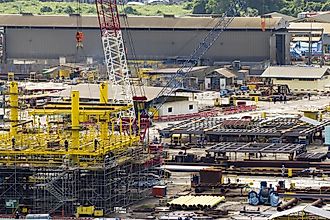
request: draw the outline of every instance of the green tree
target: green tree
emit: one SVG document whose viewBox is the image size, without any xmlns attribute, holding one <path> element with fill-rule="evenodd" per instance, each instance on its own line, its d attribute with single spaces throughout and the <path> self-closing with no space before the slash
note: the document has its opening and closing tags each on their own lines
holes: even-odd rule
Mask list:
<svg viewBox="0 0 330 220">
<path fill-rule="evenodd" d="M 321 11 L 329 11 L 330 9 L 330 1 L 325 3 L 322 5 Z"/>
<path fill-rule="evenodd" d="M 252 9 L 257 9 L 260 14 L 266 14 L 271 12 L 280 11 L 285 6 L 285 2 L 282 0 L 246 0 L 245 3 L 246 6 Z"/>
<path fill-rule="evenodd" d="M 128 6 L 124 8 L 124 10 L 125 14 L 138 15 L 140 15 L 140 13 L 135 9 L 131 6 Z"/>
<path fill-rule="evenodd" d="M 206 13 L 215 14 L 221 14 L 225 12 L 227 10 L 231 3 L 231 0 L 209 0 L 207 4 L 206 5 L 205 10 L 206 8 Z"/>
<path fill-rule="evenodd" d="M 44 6 L 40 8 L 40 12 L 43 13 L 47 13 L 48 11 L 48 13 L 53 11 L 51 7 L 47 6 Z"/>
<path fill-rule="evenodd" d="M 75 12 L 74 11 L 73 9 L 70 5 L 66 7 L 63 11 L 63 12 L 67 14 L 71 14 Z"/>
<path fill-rule="evenodd" d="M 192 10 L 194 6 L 193 2 L 188 2 L 183 5 L 183 9 L 188 10 Z"/>
<path fill-rule="evenodd" d="M 248 7 L 243 13 L 242 15 L 244 16 L 253 17 L 257 16 L 259 15 L 259 11 L 257 9 Z"/>
<path fill-rule="evenodd" d="M 193 4 L 193 8 L 192 13 L 195 14 L 205 14 L 206 12 L 206 5 L 208 1 L 206 0 L 195 0 Z"/>
</svg>

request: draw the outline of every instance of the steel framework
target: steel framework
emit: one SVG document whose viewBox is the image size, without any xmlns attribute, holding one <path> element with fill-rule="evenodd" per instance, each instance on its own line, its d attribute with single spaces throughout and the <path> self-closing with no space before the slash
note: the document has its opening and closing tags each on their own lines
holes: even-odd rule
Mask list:
<svg viewBox="0 0 330 220">
<path fill-rule="evenodd" d="M 5 31 L 4 27 L 0 27 L 0 63 L 3 63 L 5 58 L 4 49 L 5 41 L 4 43 L 5 39 Z"/>
<path fill-rule="evenodd" d="M 131 84 L 129 78 L 130 75 L 127 63 L 126 53 L 120 25 L 119 14 L 116 0 L 96 0 L 96 4 L 99 24 L 100 28 L 103 47 L 105 58 L 105 62 L 107 69 L 110 85 L 115 85 L 115 94 L 114 103 L 118 103 L 133 104 L 133 97 Z M 128 113 L 128 116 L 134 116 L 134 106 Z M 120 84 L 120 87 L 116 86 Z M 120 91 L 117 90 L 120 88 Z"/>
<path fill-rule="evenodd" d="M 74 215 L 78 206 L 93 206 L 104 211 L 105 215 L 114 212 L 116 207 L 125 207 L 148 196 L 150 188 L 161 180 L 154 177 L 154 167 L 160 164 L 160 154 L 148 155 L 142 147 L 137 146 L 124 151 L 106 155 L 101 163 L 92 167 L 66 166 L 65 161 L 61 167 L 24 167 L 14 164 L 0 167 L 0 205 L 0 213 L 7 214 L 11 214 L 19 209 L 26 208 L 32 213 L 49 213 L 60 216 L 70 216 Z M 18 205 L 11 208 L 6 205 L 11 201 L 16 201 Z"/>
<path fill-rule="evenodd" d="M 132 123 L 130 123 L 126 132 L 121 124 L 116 130 L 114 121 L 116 121 L 119 113 L 132 107 L 127 104 L 107 104 L 107 84 L 103 82 L 100 87 L 100 103 L 79 103 L 79 91 L 71 91 L 71 103 L 50 103 L 38 108 L 28 110 L 31 120 L 20 118 L 20 103 L 18 95 L 19 91 L 17 82 L 11 81 L 9 85 L 10 121 L 9 132 L 1 132 L 0 141 L 0 214 L 13 214 L 18 210 L 22 212 L 43 213 L 49 213 L 62 216 L 71 216 L 75 214 L 78 207 L 85 206 L 91 206 L 98 210 L 102 210 L 105 215 L 115 211 L 115 207 L 124 207 L 148 195 L 149 189 L 160 180 L 159 175 L 153 175 L 154 167 L 159 165 L 161 161 L 161 152 L 149 154 L 145 146 L 140 144 L 140 137 L 132 132 Z M 40 117 L 46 119 L 46 126 L 41 126 L 39 121 Z"/>
</svg>

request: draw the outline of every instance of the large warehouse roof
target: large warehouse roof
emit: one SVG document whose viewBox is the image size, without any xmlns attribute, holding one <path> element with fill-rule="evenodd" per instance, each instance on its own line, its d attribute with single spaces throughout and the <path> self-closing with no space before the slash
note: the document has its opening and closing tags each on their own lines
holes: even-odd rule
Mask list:
<svg viewBox="0 0 330 220">
<path fill-rule="evenodd" d="M 313 79 L 319 79 L 323 77 L 328 71 L 328 67 L 316 67 L 296 66 L 270 66 L 262 73 L 261 77 L 268 78 L 295 78 L 300 79 L 298 78 Z"/>
<path fill-rule="evenodd" d="M 129 28 L 143 29 L 148 28 L 161 29 L 165 28 L 178 29 L 209 29 L 215 26 L 219 19 L 216 17 L 182 17 L 160 16 L 128 16 L 127 21 L 128 19 Z M 77 23 L 77 19 L 76 16 L 42 15 L 0 15 L 0 26 L 15 27 L 76 27 Z M 233 29 L 261 29 L 261 19 L 258 17 L 236 17 L 231 23 L 228 28 Z M 266 29 L 278 29 L 285 28 L 287 24 L 281 17 L 266 19 Z M 82 16 L 82 28 L 98 28 L 97 16 Z M 123 25 L 125 29 L 126 22 L 121 22 Z"/>
</svg>

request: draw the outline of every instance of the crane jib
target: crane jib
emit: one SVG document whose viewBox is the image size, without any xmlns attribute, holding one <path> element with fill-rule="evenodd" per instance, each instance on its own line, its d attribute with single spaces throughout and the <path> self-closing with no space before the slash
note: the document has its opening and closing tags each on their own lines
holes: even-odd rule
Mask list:
<svg viewBox="0 0 330 220">
<path fill-rule="evenodd" d="M 199 61 L 202 57 L 212 46 L 219 38 L 226 29 L 234 19 L 234 15 L 236 11 L 236 7 L 242 5 L 241 0 L 233 0 L 231 4 L 223 15 L 212 29 L 203 39 L 198 45 L 194 51 L 179 69 L 173 77 L 167 82 L 165 87 L 161 90 L 154 101 L 161 100 L 161 103 L 157 103 L 157 109 L 158 109 L 166 102 L 169 97 L 175 90 L 180 84 L 181 86 L 185 77 L 192 71 L 193 67 L 197 65 Z M 152 102 L 151 106 L 154 106 L 156 103 Z M 232 12 L 233 16 L 229 17 Z M 161 96 L 164 99 L 160 99 Z"/>
</svg>

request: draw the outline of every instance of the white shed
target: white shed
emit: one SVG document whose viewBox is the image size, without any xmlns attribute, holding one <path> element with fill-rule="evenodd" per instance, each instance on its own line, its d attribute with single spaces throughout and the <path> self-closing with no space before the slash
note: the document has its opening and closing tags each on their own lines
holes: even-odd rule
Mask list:
<svg viewBox="0 0 330 220">
<path fill-rule="evenodd" d="M 187 101 L 177 101 L 167 102 L 162 105 L 159 110 L 159 116 L 163 116 L 178 115 L 185 114 L 198 113 L 198 102 L 196 101 L 191 101 L 185 100 Z"/>
</svg>

